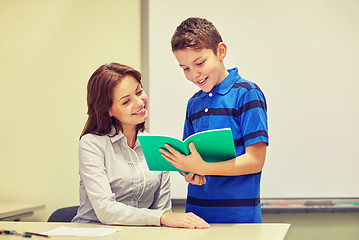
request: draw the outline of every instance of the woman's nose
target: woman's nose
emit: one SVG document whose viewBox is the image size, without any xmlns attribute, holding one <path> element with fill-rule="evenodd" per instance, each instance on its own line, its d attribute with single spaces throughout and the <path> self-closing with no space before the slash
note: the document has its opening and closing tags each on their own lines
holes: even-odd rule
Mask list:
<svg viewBox="0 0 359 240">
<path fill-rule="evenodd" d="M 135 100 L 136 105 L 143 105 L 143 99 L 139 96 L 137 96 Z"/>
</svg>

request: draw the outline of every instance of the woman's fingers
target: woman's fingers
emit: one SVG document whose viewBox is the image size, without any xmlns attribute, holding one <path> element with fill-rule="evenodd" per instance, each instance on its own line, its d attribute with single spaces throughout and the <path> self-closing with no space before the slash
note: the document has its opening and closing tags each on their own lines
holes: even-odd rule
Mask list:
<svg viewBox="0 0 359 240">
<path fill-rule="evenodd" d="M 161 224 L 170 227 L 188 228 L 192 229 L 196 228 L 200 229 L 209 228 L 209 224 L 206 222 L 201 218 L 192 213 L 182 213 L 166 212 L 162 215 L 161 220 Z"/>
<path fill-rule="evenodd" d="M 194 223 L 196 227 L 197 228 L 208 228 L 209 226 L 210 225 L 201 218 L 191 212 L 186 214 L 190 215 L 189 216 L 193 224 Z"/>
</svg>

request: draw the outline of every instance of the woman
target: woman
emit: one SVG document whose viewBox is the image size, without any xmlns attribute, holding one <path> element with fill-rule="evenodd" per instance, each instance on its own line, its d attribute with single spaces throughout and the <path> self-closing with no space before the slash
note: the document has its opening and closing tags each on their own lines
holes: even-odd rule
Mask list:
<svg viewBox="0 0 359 240">
<path fill-rule="evenodd" d="M 148 114 L 147 96 L 142 87 L 141 80 L 141 73 L 127 66 L 116 63 L 111 63 L 100 67 L 95 71 L 88 82 L 87 91 L 88 119 L 80 138 L 79 151 L 80 195 L 80 207 L 72 222 L 100 222 L 104 224 L 135 225 L 162 225 L 170 227 L 199 228 L 208 228 L 209 226 L 205 221 L 192 213 L 175 213 L 171 212 L 169 173 L 149 171 L 140 145 L 137 139 L 137 134 L 142 134 Z"/>
</svg>

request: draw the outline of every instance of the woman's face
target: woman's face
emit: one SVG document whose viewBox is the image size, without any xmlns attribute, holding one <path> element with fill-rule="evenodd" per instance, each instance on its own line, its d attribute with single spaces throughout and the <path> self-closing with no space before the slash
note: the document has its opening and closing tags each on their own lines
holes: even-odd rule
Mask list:
<svg viewBox="0 0 359 240">
<path fill-rule="evenodd" d="M 136 128 L 137 125 L 144 122 L 148 116 L 147 96 L 142 87 L 140 83 L 131 75 L 127 75 L 114 87 L 113 92 L 113 103 L 109 111 L 109 115 L 114 117 L 120 121 L 122 129 L 125 130 L 126 128 L 131 129 Z"/>
</svg>

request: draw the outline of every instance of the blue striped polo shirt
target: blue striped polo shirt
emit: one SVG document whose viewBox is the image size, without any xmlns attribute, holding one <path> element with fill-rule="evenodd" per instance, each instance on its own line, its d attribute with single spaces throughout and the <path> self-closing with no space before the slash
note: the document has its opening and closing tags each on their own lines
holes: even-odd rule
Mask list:
<svg viewBox="0 0 359 240">
<path fill-rule="evenodd" d="M 228 70 L 229 74 L 219 85 L 213 88 L 210 92 L 198 91 L 188 102 L 185 121 L 183 139 L 195 133 L 207 130 L 231 127 L 237 156 L 244 154 L 247 146 L 260 142 L 268 142 L 267 111 L 266 101 L 264 95 L 257 85 L 240 77 L 237 67 Z M 260 173 L 237 176 L 206 176 L 207 183 L 201 186 L 189 184 L 186 205 L 186 212 L 193 212 L 209 223 L 261 223 L 260 190 L 261 171 Z"/>
</svg>

